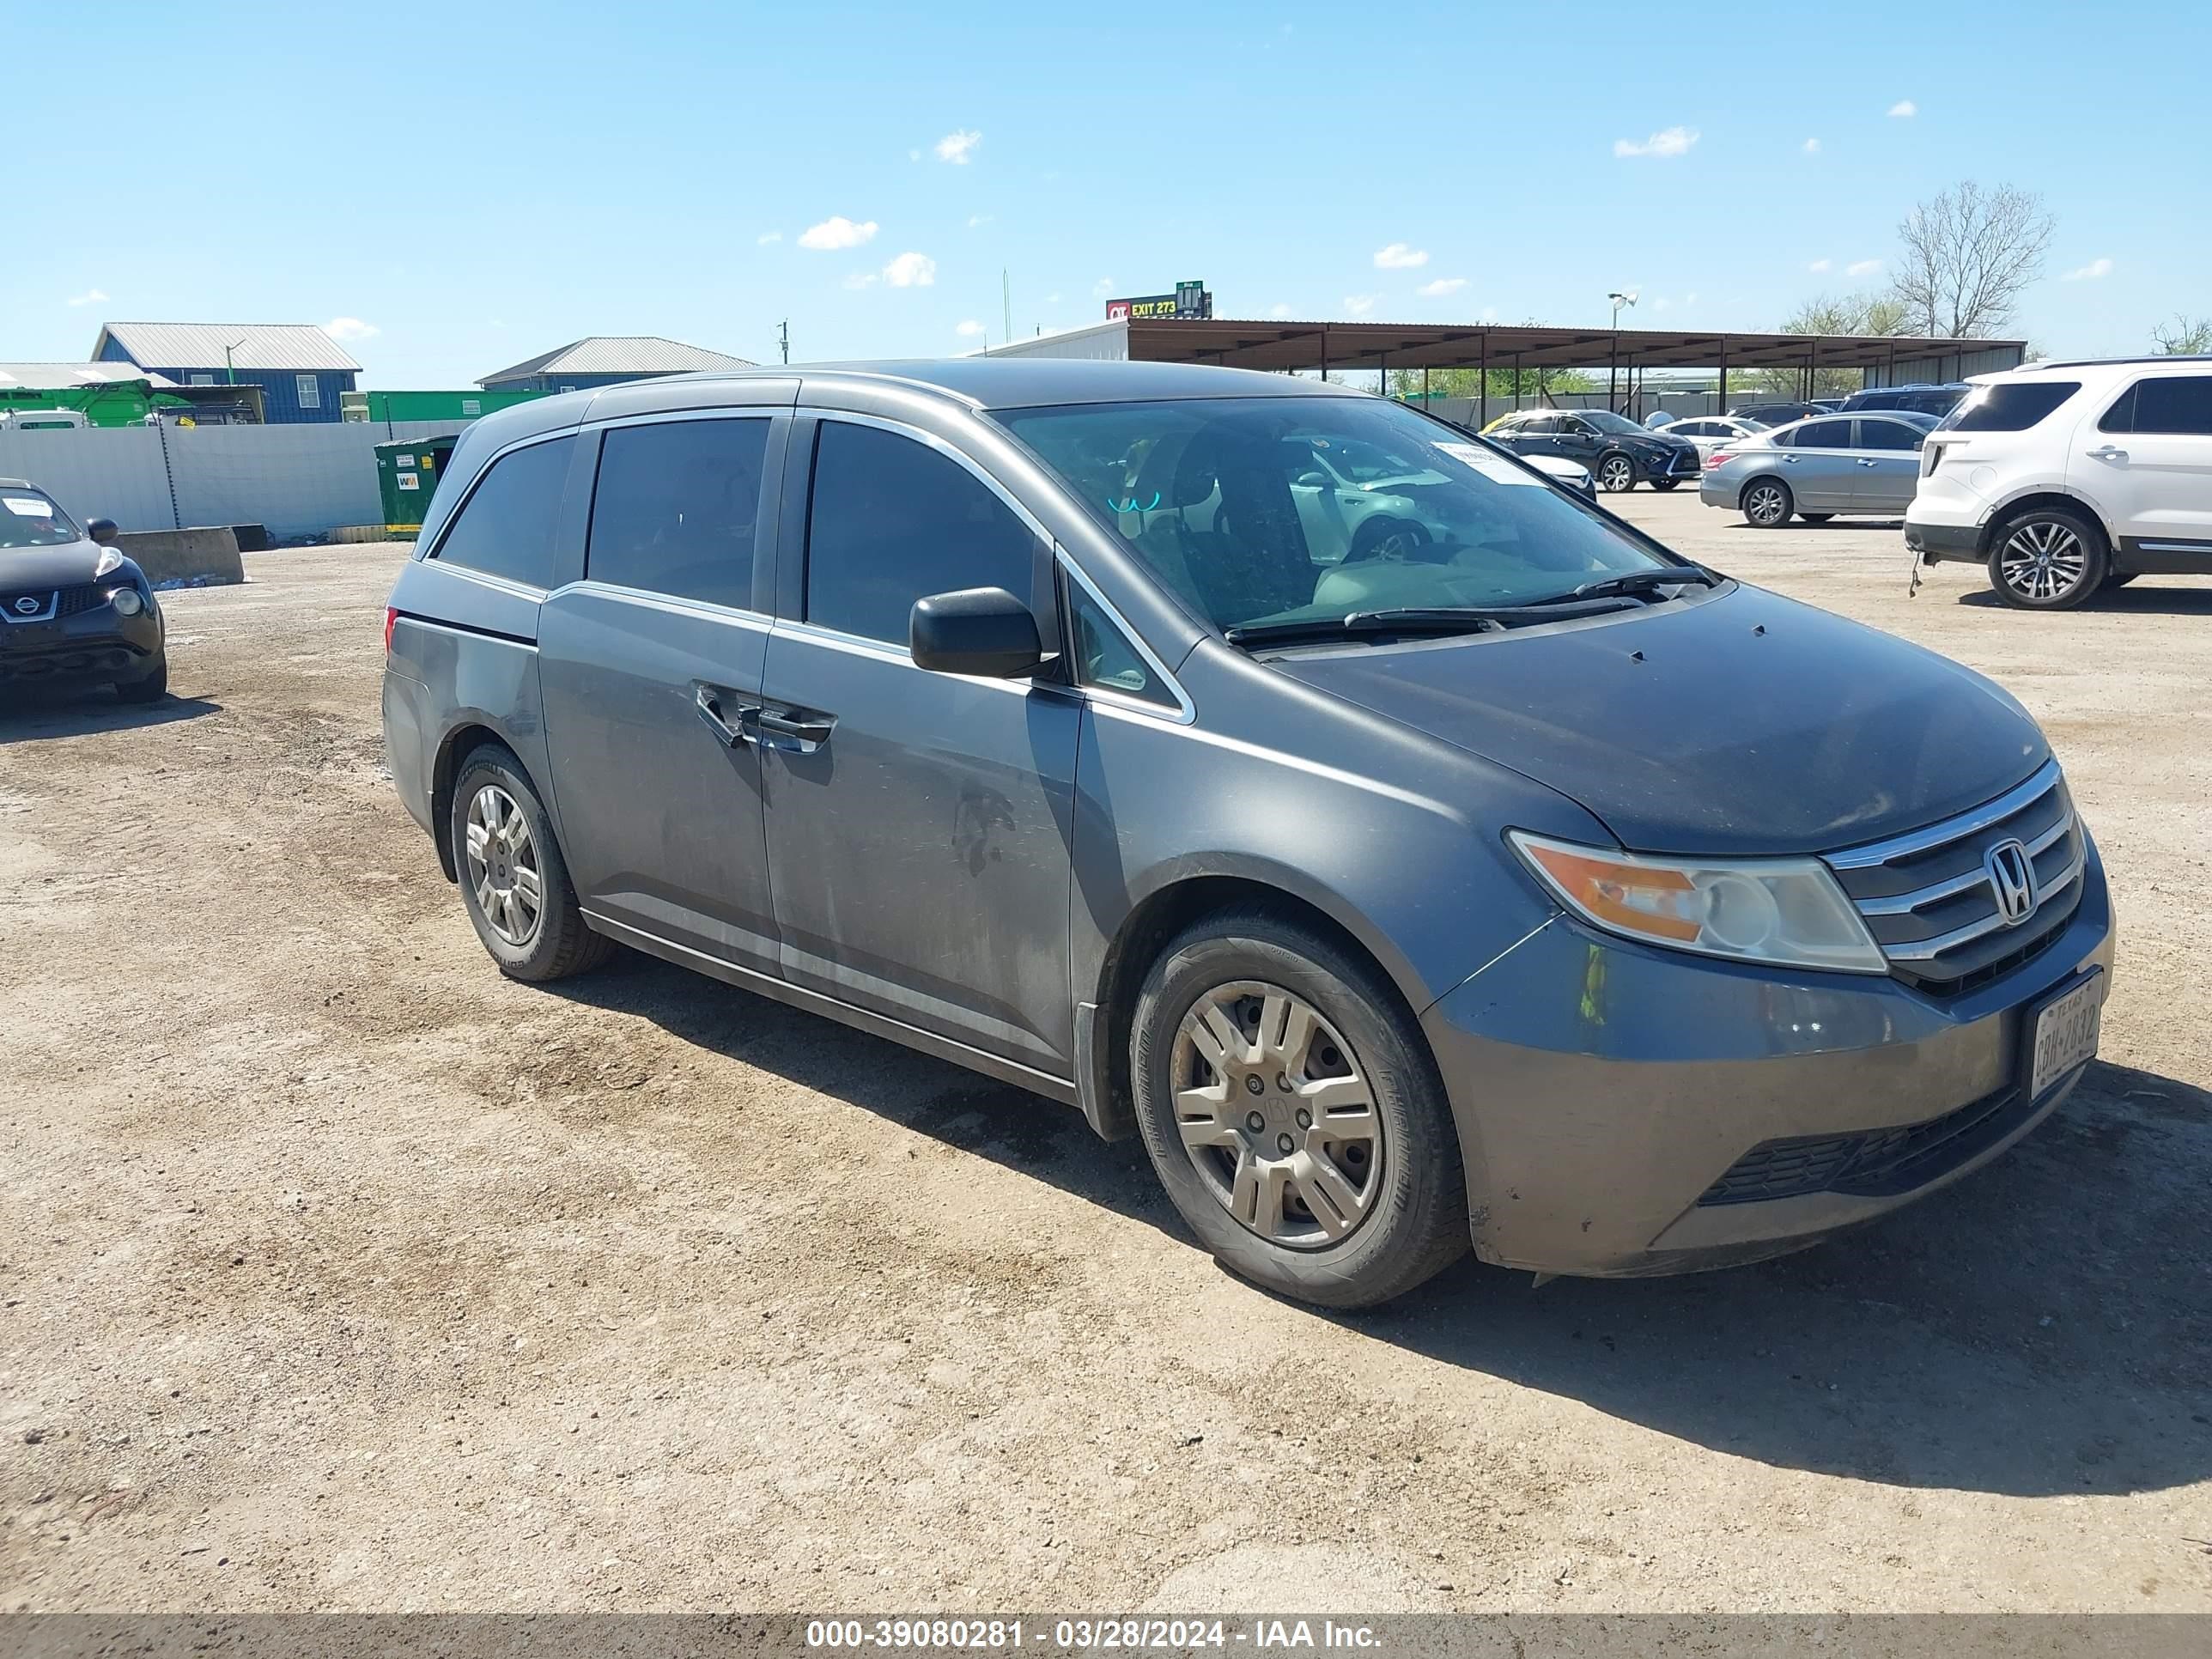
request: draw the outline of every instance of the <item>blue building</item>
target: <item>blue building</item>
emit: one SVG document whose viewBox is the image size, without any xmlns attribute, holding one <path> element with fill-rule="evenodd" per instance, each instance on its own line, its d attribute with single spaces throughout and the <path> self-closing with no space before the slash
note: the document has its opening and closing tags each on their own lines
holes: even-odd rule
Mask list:
<svg viewBox="0 0 2212 1659">
<path fill-rule="evenodd" d="M 588 337 L 488 375 L 477 383 L 485 391 L 566 392 L 676 374 L 755 367 L 750 361 L 658 337 Z"/>
<path fill-rule="evenodd" d="M 91 356 L 95 362 L 127 362 L 186 386 L 248 384 L 262 388 L 265 420 L 272 423 L 335 422 L 341 419 L 341 392 L 354 391 L 361 367 L 323 329 L 309 325 L 224 325 L 115 322 L 103 325 Z"/>
</svg>

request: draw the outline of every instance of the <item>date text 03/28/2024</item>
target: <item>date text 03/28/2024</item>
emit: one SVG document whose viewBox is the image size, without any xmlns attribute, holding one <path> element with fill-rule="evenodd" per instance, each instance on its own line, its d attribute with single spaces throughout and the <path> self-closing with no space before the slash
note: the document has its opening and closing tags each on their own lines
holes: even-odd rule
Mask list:
<svg viewBox="0 0 2212 1659">
<path fill-rule="evenodd" d="M 1219 1619 L 1127 1618 L 1033 1620 L 1018 1619 L 828 1620 L 809 1621 L 805 1630 L 806 1646 L 817 1649 L 966 1650 L 980 1651 L 1039 1650 L 1074 1652 L 1220 1650 L 1239 1647 L 1270 1651 L 1372 1650 L 1378 1644 L 1370 1626 L 1301 1619 L 1260 1619 L 1241 1626 Z"/>
</svg>

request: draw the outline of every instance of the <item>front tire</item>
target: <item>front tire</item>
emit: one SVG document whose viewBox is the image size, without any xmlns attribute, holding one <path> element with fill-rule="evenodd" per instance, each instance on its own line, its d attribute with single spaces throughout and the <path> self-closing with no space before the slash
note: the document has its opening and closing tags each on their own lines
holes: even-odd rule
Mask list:
<svg viewBox="0 0 2212 1659">
<path fill-rule="evenodd" d="M 1670 492 L 1678 488 L 1682 480 L 1676 478 L 1655 478 L 1650 481 L 1650 487 L 1656 491 L 1662 493 Z"/>
<path fill-rule="evenodd" d="M 135 681 L 118 683 L 114 686 L 114 694 L 120 702 L 135 704 L 144 704 L 157 702 L 167 695 L 167 679 L 166 653 L 155 661 L 151 672 Z"/>
<path fill-rule="evenodd" d="M 598 966 L 612 951 L 612 941 L 588 929 L 547 813 L 520 762 L 504 747 L 487 742 L 467 757 L 456 778 L 450 808 L 450 827 L 455 866 L 467 913 L 485 949 L 507 975 L 532 983 L 557 980 Z"/>
<path fill-rule="evenodd" d="M 1757 527 L 1773 528 L 1785 525 L 1794 510 L 1794 499 L 1788 486 L 1778 479 L 1760 478 L 1746 486 L 1739 503 L 1746 520 Z"/>
<path fill-rule="evenodd" d="M 1626 493 L 1632 490 L 1636 479 L 1635 464 L 1628 455 L 1616 453 L 1601 457 L 1594 471 L 1599 489 L 1607 493 Z"/>
<path fill-rule="evenodd" d="M 1804 524 L 1818 526 L 1830 522 L 1835 515 L 1830 513 L 1800 513 L 1797 516 Z"/>
<path fill-rule="evenodd" d="M 1152 1163 L 1175 1206 L 1218 1261 L 1263 1288 L 1337 1309 L 1371 1306 L 1407 1292 L 1458 1258 L 1469 1247 L 1465 1179 L 1458 1139 L 1436 1069 L 1416 1024 L 1386 979 L 1370 963 L 1316 932 L 1259 910 L 1239 910 L 1196 924 L 1168 945 L 1146 979 L 1133 1018 L 1132 1068 L 1137 1115 Z"/>
<path fill-rule="evenodd" d="M 2101 527 L 2081 514 L 2059 507 L 2038 507 L 2004 521 L 1993 538 L 1987 568 L 1993 591 L 2002 602 L 2015 608 L 2044 611 L 2068 610 L 2081 605 L 2100 589 L 2109 569 L 2109 550 Z"/>
</svg>

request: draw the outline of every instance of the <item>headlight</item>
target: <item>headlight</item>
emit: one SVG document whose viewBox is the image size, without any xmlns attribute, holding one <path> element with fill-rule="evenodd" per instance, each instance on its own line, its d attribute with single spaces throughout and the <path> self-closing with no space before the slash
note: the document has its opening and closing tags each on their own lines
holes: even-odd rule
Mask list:
<svg viewBox="0 0 2212 1659">
<path fill-rule="evenodd" d="M 119 568 L 124 562 L 124 556 L 115 548 L 109 546 L 103 548 L 95 569 L 94 580 L 99 580 Z"/>
<path fill-rule="evenodd" d="M 109 594 L 109 601 L 118 614 L 126 617 L 138 615 L 144 608 L 144 601 L 135 588 L 126 586 L 112 590 Z"/>
<path fill-rule="evenodd" d="M 1554 841 L 1514 830 L 1508 837 L 1546 886 L 1574 914 L 1601 929 L 1644 942 L 1728 959 L 1868 974 L 1887 973 L 1888 962 L 1825 866 L 1814 860 L 1793 858 L 1717 860 L 1656 858 Z"/>
</svg>

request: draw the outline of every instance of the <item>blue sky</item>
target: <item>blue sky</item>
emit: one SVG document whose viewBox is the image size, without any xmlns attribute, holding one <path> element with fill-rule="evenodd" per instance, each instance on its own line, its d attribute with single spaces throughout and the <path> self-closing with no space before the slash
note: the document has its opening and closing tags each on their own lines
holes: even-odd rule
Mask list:
<svg viewBox="0 0 2212 1659">
<path fill-rule="evenodd" d="M 796 358 L 951 353 L 1002 336 L 1001 270 L 1019 334 L 1098 319 L 1103 297 L 1206 280 L 1221 315 L 1602 322 L 1610 289 L 1639 291 L 1630 325 L 1766 328 L 1804 299 L 1879 284 L 1911 204 L 1966 177 L 2041 191 L 2059 224 L 2045 274 L 2022 307 L 2027 335 L 2054 352 L 2133 351 L 2173 312 L 2212 313 L 2212 204 L 2200 128 L 2212 6 L 1548 4 L 1125 7 L 660 4 L 104 4 L 9 7 L 10 137 L 0 170 L 15 228 L 0 265 L 0 361 L 84 358 L 102 320 L 342 320 L 368 386 L 453 386 L 586 333 L 657 333 L 769 362 L 786 317 Z"/>
</svg>

